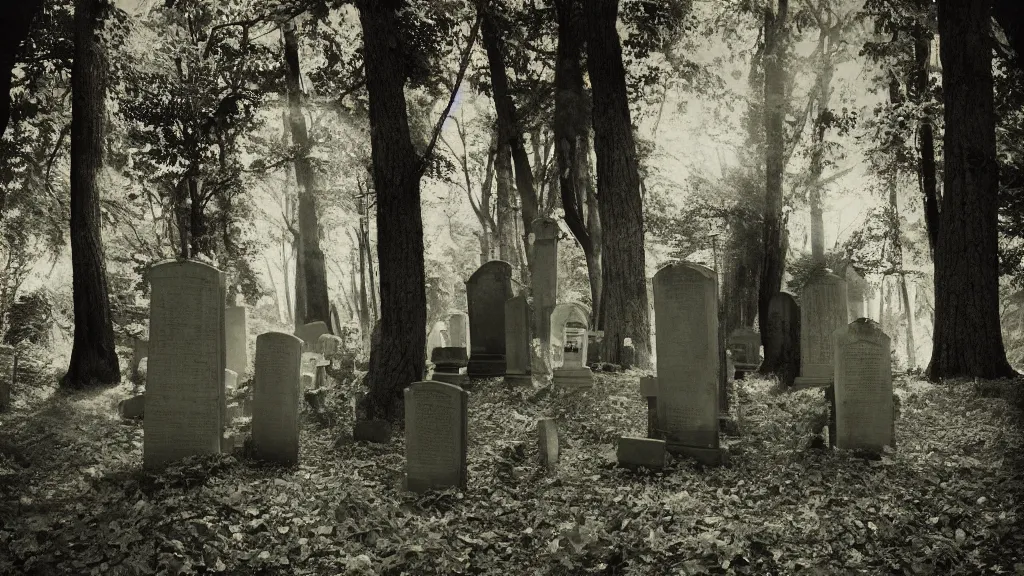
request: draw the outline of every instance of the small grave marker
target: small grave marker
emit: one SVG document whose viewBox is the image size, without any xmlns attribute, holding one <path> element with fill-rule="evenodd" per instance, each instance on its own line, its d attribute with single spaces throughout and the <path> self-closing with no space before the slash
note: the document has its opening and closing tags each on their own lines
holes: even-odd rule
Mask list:
<svg viewBox="0 0 1024 576">
<path fill-rule="evenodd" d="M 468 392 L 454 385 L 431 381 L 414 382 L 405 390 L 406 482 L 408 490 L 416 492 L 453 487 L 465 488 L 467 484 Z"/>
</svg>

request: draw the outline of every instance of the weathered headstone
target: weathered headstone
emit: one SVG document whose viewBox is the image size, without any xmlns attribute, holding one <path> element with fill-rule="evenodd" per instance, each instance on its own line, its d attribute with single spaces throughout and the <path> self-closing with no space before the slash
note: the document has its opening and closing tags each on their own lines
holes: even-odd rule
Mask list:
<svg viewBox="0 0 1024 576">
<path fill-rule="evenodd" d="M 435 366 L 432 380 L 464 387 L 470 383 L 466 370 L 468 359 L 466 347 L 450 347 L 434 348 L 431 360 Z"/>
<path fill-rule="evenodd" d="M 658 396 L 658 421 L 670 452 L 689 456 L 707 464 L 720 464 L 724 457 L 720 446 L 719 427 L 719 355 L 717 293 L 717 280 L 714 272 L 703 266 L 687 262 L 679 262 L 662 267 L 654 276 L 654 296 L 657 328 Z"/>
<path fill-rule="evenodd" d="M 532 369 L 531 365 L 532 355 L 530 306 L 524 293 L 505 301 L 505 336 L 506 358 L 505 381 L 510 384 L 530 384 L 532 380 Z"/>
<path fill-rule="evenodd" d="M 448 346 L 448 342 L 446 336 L 447 328 L 446 323 L 442 321 L 438 321 L 433 325 L 428 333 L 426 341 L 427 354 L 426 358 L 430 358 L 434 349 Z"/>
<path fill-rule="evenodd" d="M 424 492 L 431 489 L 453 487 L 465 488 L 467 483 L 468 392 L 454 385 L 431 381 L 414 382 L 405 391 L 406 485 L 409 491 Z"/>
<path fill-rule="evenodd" d="M 470 347 L 470 337 L 469 318 L 467 314 L 457 311 L 453 311 L 448 318 L 448 323 L 449 345 L 452 347 L 462 347 L 466 349 L 468 358 Z"/>
<path fill-rule="evenodd" d="M 505 302 L 513 297 L 511 280 L 512 276 L 512 266 L 508 263 L 497 259 L 486 263 L 476 270 L 466 283 L 471 339 L 471 351 L 468 369 L 469 377 L 491 377 L 500 376 L 505 373 Z"/>
<path fill-rule="evenodd" d="M 551 418 L 542 418 L 537 421 L 539 458 L 541 465 L 549 469 L 553 468 L 559 462 L 559 443 L 557 427 L 555 420 Z"/>
<path fill-rule="evenodd" d="M 620 356 L 621 366 L 623 370 L 628 370 L 632 368 L 635 362 L 635 357 L 636 355 L 634 346 L 631 338 L 625 338 Z"/>
<path fill-rule="evenodd" d="M 553 380 L 556 386 L 567 388 L 589 388 L 593 386 L 593 375 L 591 370 L 586 364 L 589 343 L 588 334 L 588 327 L 590 312 L 584 305 L 577 303 L 558 304 L 553 311 L 551 320 L 552 334 L 551 338 L 552 352 Z"/>
<path fill-rule="evenodd" d="M 645 398 L 647 405 L 647 438 L 659 438 L 658 425 L 657 403 L 658 389 L 657 378 L 652 376 L 642 376 L 640 379 L 640 395 Z"/>
<path fill-rule="evenodd" d="M 792 386 L 800 370 L 800 348 L 801 316 L 800 307 L 791 293 L 779 292 L 772 297 L 769 303 L 767 320 L 762 323 L 766 338 L 766 346 L 764 350 L 764 359 L 761 370 L 767 373 L 775 373 L 786 388 Z"/>
<path fill-rule="evenodd" d="M 659 470 L 665 467 L 666 442 L 662 440 L 646 438 L 630 437 L 623 436 L 618 439 L 616 453 L 618 465 L 627 468 L 647 468 L 653 470 Z"/>
<path fill-rule="evenodd" d="M 295 335 L 303 341 L 303 352 L 318 352 L 317 347 L 320 335 L 329 333 L 326 323 L 322 321 L 313 322 L 305 324 L 296 330 Z"/>
<path fill-rule="evenodd" d="M 130 369 L 130 377 L 133 382 L 138 380 L 139 376 L 139 366 L 141 361 L 149 356 L 149 341 L 135 336 L 132 340 L 132 357 Z"/>
<path fill-rule="evenodd" d="M 254 455 L 259 459 L 285 465 L 297 464 L 299 455 L 299 418 L 300 398 L 299 381 L 303 342 L 300 338 L 282 332 L 270 332 L 258 335 L 256 343 L 255 372 L 253 386 L 252 436 Z"/>
<path fill-rule="evenodd" d="M 223 373 L 226 368 L 225 322 L 225 277 L 221 271 L 209 265 L 193 261 L 174 261 L 157 264 L 150 269 L 151 290 L 149 355 L 144 425 L 144 467 L 155 468 L 188 456 L 220 453 L 226 404 Z"/>
<path fill-rule="evenodd" d="M 227 367 L 240 375 L 245 374 L 248 370 L 247 325 L 247 308 L 243 306 L 227 306 L 225 310 L 225 322 L 227 354 Z"/>
<path fill-rule="evenodd" d="M 863 317 L 867 317 L 867 308 L 866 304 L 868 284 L 866 280 L 861 276 L 857 272 L 852 266 L 847 266 L 845 272 L 845 278 L 847 285 L 847 297 L 848 317 L 850 321 L 856 320 Z"/>
<path fill-rule="evenodd" d="M 534 316 L 534 325 L 538 330 L 545 357 L 545 363 L 549 363 L 550 339 L 551 329 L 549 325 L 552 313 L 557 303 L 557 272 L 558 260 L 557 253 L 559 230 L 558 221 L 546 217 L 533 220 L 530 238 L 532 244 L 531 275 Z"/>
<path fill-rule="evenodd" d="M 894 418 L 890 347 L 890 340 L 877 323 L 869 319 L 861 318 L 834 332 L 835 361 L 835 386 L 836 446 L 840 448 L 881 451 L 884 446 L 894 444 L 893 426 Z"/>
<path fill-rule="evenodd" d="M 833 382 L 834 364 L 833 333 L 848 324 L 846 284 L 843 279 L 826 271 L 811 279 L 804 288 L 801 294 L 801 313 L 800 376 L 795 379 L 793 389 L 826 386 Z"/>
<path fill-rule="evenodd" d="M 760 333 L 748 327 L 739 327 L 732 331 L 728 338 L 728 350 L 732 352 L 732 357 L 737 371 L 744 372 L 756 370 L 761 362 L 760 354 L 761 342 Z"/>
</svg>

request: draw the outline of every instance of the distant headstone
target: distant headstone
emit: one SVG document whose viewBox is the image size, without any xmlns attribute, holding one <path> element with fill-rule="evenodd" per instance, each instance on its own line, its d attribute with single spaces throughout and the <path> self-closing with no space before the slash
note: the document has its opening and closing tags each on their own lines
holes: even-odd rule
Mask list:
<svg viewBox="0 0 1024 576">
<path fill-rule="evenodd" d="M 304 393 L 307 391 L 312 390 L 316 388 L 315 381 L 315 374 L 304 373 L 306 374 L 301 374 L 300 381 L 300 392 Z"/>
<path fill-rule="evenodd" d="M 353 430 L 353 439 L 357 442 L 364 442 L 380 444 L 387 444 L 391 442 L 392 430 L 390 423 L 385 420 L 359 420 L 355 422 Z"/>
<path fill-rule="evenodd" d="M 894 446 L 893 426 L 894 418 L 890 347 L 890 340 L 877 323 L 869 319 L 861 318 L 834 332 L 835 360 L 835 388 L 836 446 L 841 448 L 867 450 L 880 452 L 885 445 Z"/>
<path fill-rule="evenodd" d="M 554 219 L 545 217 L 533 221 L 530 236 L 532 246 L 531 275 L 533 302 L 535 317 L 534 323 L 539 333 L 542 348 L 547 358 L 549 347 L 550 327 L 551 315 L 557 303 L 557 277 L 558 259 L 557 254 L 559 230 L 558 222 Z"/>
<path fill-rule="evenodd" d="M 245 374 L 248 370 L 247 327 L 247 308 L 243 306 L 227 306 L 225 310 L 225 322 L 227 354 L 227 367 L 237 374 Z"/>
<path fill-rule="evenodd" d="M 139 372 L 138 372 L 141 361 L 149 356 L 149 340 L 136 337 L 132 341 L 132 357 L 130 369 L 130 377 L 133 382 L 138 380 L 139 376 Z"/>
<path fill-rule="evenodd" d="M 329 333 L 326 323 L 322 321 L 313 322 L 305 324 L 295 331 L 295 335 L 303 341 L 303 351 L 308 352 L 319 352 L 316 348 L 321 335 Z"/>
<path fill-rule="evenodd" d="M 299 420 L 298 415 L 300 404 L 299 376 L 303 342 L 300 338 L 282 332 L 267 332 L 258 336 L 256 342 L 255 372 L 253 386 L 252 438 L 254 455 L 258 458 L 270 462 L 287 465 L 297 464 L 299 455 Z"/>
<path fill-rule="evenodd" d="M 317 346 L 318 350 L 327 358 L 337 357 L 343 350 L 344 346 L 344 342 L 341 337 L 330 334 L 322 334 L 318 339 Z"/>
<path fill-rule="evenodd" d="M 593 386 L 593 375 L 591 370 L 586 364 L 589 343 L 588 336 L 588 327 L 590 312 L 584 305 L 576 303 L 558 304 L 551 315 L 552 336 L 551 340 L 552 348 L 553 381 L 556 386 L 571 389 L 589 388 Z"/>
<path fill-rule="evenodd" d="M 622 467 L 634 469 L 643 467 L 653 470 L 661 470 L 665 467 L 666 444 L 664 440 L 623 436 L 618 439 L 616 453 L 618 465 Z"/>
<path fill-rule="evenodd" d="M 728 338 L 728 348 L 732 353 L 732 357 L 737 371 L 744 372 L 756 370 L 761 362 L 760 354 L 761 342 L 760 333 L 748 327 L 739 327 L 732 331 Z"/>
<path fill-rule="evenodd" d="M 143 419 L 145 411 L 145 395 L 137 395 L 130 398 L 123 400 L 118 403 L 118 407 L 119 415 L 125 419 Z"/>
<path fill-rule="evenodd" d="M 414 382 L 405 391 L 405 420 L 407 484 L 408 490 L 416 492 L 453 487 L 465 488 L 467 483 L 468 392 L 454 385 L 431 381 Z"/>
<path fill-rule="evenodd" d="M 462 312 L 456 311 L 451 313 L 448 319 L 449 346 L 454 347 L 462 347 L 466 349 L 468 358 L 470 347 L 470 336 L 469 319 L 468 315 Z"/>
<path fill-rule="evenodd" d="M 769 303 L 767 320 L 762 324 L 766 338 L 765 357 L 761 368 L 763 372 L 776 374 L 785 387 L 791 387 L 800 371 L 801 319 L 800 307 L 791 293 L 779 292 L 772 297 Z"/>
<path fill-rule="evenodd" d="M 658 425 L 657 403 L 658 389 L 657 377 L 644 376 L 640 378 L 640 395 L 646 399 L 648 411 L 647 412 L 648 416 L 647 421 L 647 438 L 659 438 Z"/>
<path fill-rule="evenodd" d="M 225 320 L 225 276 L 220 270 L 203 263 L 192 261 L 172 261 L 154 265 L 150 271 L 151 292 L 149 353 L 144 428 L 144 467 L 155 468 L 188 456 L 220 453 L 226 401 L 224 385 L 224 371 L 226 367 Z"/>
<path fill-rule="evenodd" d="M 530 306 L 524 293 L 505 301 L 505 340 L 506 356 L 505 382 L 512 384 L 528 384 L 532 382 L 532 372 L 531 365 L 532 355 Z"/>
<path fill-rule="evenodd" d="M 559 462 L 559 443 L 557 425 L 554 419 L 550 418 L 542 418 L 537 421 L 538 437 L 539 458 L 541 465 L 549 469 L 553 468 Z"/>
<path fill-rule="evenodd" d="M 467 349 L 463 347 L 443 347 L 433 349 L 431 361 L 435 366 L 433 376 L 434 381 L 444 382 L 462 387 L 466 387 L 470 383 L 466 370 L 468 363 Z"/>
<path fill-rule="evenodd" d="M 868 285 L 867 281 L 861 276 L 857 272 L 852 266 L 847 266 L 845 272 L 845 278 L 847 286 L 847 297 L 848 317 L 851 322 L 863 317 L 867 317 L 866 296 Z"/>
<path fill-rule="evenodd" d="M 233 370 L 229 369 L 225 369 L 224 373 L 224 377 L 225 389 L 228 393 L 235 391 L 237 389 L 238 381 L 238 373 Z"/>
<path fill-rule="evenodd" d="M 442 321 L 437 321 L 431 328 L 427 336 L 426 344 L 427 350 L 427 358 L 430 358 L 434 349 L 448 346 L 446 335 L 447 329 L 446 323 Z"/>
<path fill-rule="evenodd" d="M 703 266 L 687 262 L 679 262 L 662 267 L 654 276 L 654 294 L 657 331 L 658 393 L 658 421 L 670 452 L 689 456 L 707 464 L 718 464 L 722 462 L 719 433 L 719 355 L 717 293 L 717 280 L 714 272 Z"/>
<path fill-rule="evenodd" d="M 826 271 L 811 279 L 801 293 L 801 351 L 800 376 L 795 379 L 794 385 L 795 389 L 830 385 L 833 381 L 834 362 L 833 333 L 848 324 L 846 284 L 843 279 Z"/>
<path fill-rule="evenodd" d="M 511 283 L 512 268 L 509 263 L 497 259 L 486 263 L 476 270 L 466 283 L 471 339 L 471 349 L 468 373 L 471 377 L 491 377 L 500 376 L 505 373 L 505 302 L 514 296 Z"/>
</svg>

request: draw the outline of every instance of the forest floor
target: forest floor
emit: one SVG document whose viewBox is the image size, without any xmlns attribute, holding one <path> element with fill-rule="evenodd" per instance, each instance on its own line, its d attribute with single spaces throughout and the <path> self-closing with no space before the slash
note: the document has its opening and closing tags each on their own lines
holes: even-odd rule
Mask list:
<svg viewBox="0 0 1024 576">
<path fill-rule="evenodd" d="M 55 391 L 56 373 L 25 371 L 15 409 L 0 419 L 0 574 L 498 574 L 509 576 L 536 574 L 1024 574 L 1024 442 L 1021 431 L 1024 396 L 1020 382 L 951 382 L 938 386 L 907 377 L 896 381 L 902 411 L 897 423 L 897 449 L 873 461 L 814 442 L 826 407 L 820 390 L 778 394 L 767 380 L 738 381 L 739 434 L 729 438 L 733 458 L 726 467 L 706 468 L 686 460 L 672 461 L 664 473 L 632 472 L 614 467 L 614 442 L 619 435 L 644 435 L 647 409 L 638 392 L 638 373 L 598 374 L 594 390 L 577 394 L 504 386 L 498 381 L 479 381 L 470 394 L 469 489 L 418 496 L 400 491 L 405 451 L 400 431 L 389 446 L 334 441 L 352 428 L 345 386 L 327 402 L 332 418 L 304 417 L 299 467 L 280 470 L 231 456 L 190 459 L 159 474 L 142 473 L 142 425 L 118 418 L 115 403 L 130 394 L 129 385 L 78 394 Z M 536 462 L 536 420 L 544 415 L 558 419 L 562 456 L 557 470 L 547 473 Z"/>
</svg>

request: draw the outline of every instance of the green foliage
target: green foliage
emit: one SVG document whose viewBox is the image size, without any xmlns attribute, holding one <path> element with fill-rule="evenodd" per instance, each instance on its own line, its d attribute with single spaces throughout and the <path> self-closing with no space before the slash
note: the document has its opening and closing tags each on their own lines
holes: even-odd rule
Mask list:
<svg viewBox="0 0 1024 576">
<path fill-rule="evenodd" d="M 4 337 L 4 343 L 10 345 L 18 345 L 23 342 L 27 342 L 37 345 L 45 345 L 49 340 L 50 332 L 54 319 L 54 307 L 51 300 L 53 296 L 51 292 L 43 287 L 31 292 L 21 295 L 11 307 L 8 316 L 8 327 Z"/>
</svg>

